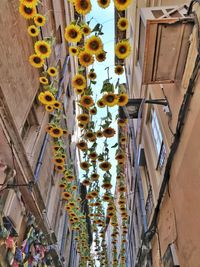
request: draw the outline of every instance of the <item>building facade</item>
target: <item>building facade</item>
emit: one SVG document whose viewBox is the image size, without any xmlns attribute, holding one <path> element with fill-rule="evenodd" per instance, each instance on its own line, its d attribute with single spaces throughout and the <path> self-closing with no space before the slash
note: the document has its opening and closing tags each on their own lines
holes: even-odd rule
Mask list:
<svg viewBox="0 0 200 267">
<path fill-rule="evenodd" d="M 198 1 L 169 1 L 133 1 L 126 14 L 130 24 L 126 36 L 132 43 L 132 54 L 126 62 L 126 71 L 130 102 L 124 111 L 129 119 L 129 156 L 127 182 L 127 202 L 129 213 L 129 226 L 127 252 L 127 266 L 181 266 L 198 267 L 200 249 L 198 219 L 200 215 L 197 207 L 200 200 L 199 187 L 199 150 L 200 144 L 198 138 L 200 129 L 198 124 L 200 111 L 198 103 L 200 98 L 198 89 L 199 85 L 198 71 L 199 67 L 199 54 L 198 25 L 200 7 Z"/>
<path fill-rule="evenodd" d="M 54 66 L 58 68 L 57 85 L 57 99 L 64 102 L 64 112 L 67 116 L 63 122 L 63 127 L 68 129 L 68 134 L 65 140 L 65 146 L 67 150 L 67 162 L 76 161 L 76 154 L 73 142 L 76 138 L 76 132 L 73 127 L 75 116 L 73 91 L 70 86 L 70 81 L 74 71 L 76 62 L 69 56 L 67 44 L 64 39 L 64 29 L 74 17 L 74 10 L 69 2 L 62 0 L 47 0 L 37 6 L 37 13 L 45 15 L 47 22 L 44 27 L 39 27 L 40 32 L 38 36 L 33 38 L 28 35 L 27 28 L 32 24 L 34 20 L 26 20 L 19 14 L 19 1 L 4 1 L 0 2 L 1 32 L 1 41 L 0 52 L 1 56 L 0 77 L 0 104 L 1 108 L 0 115 L 0 142 L 1 146 L 0 157 L 0 230 L 1 234 L 0 255 L 0 266 L 16 266 L 24 260 L 29 259 L 38 266 L 78 266 L 78 258 L 74 241 L 74 235 L 69 225 L 68 218 L 61 195 L 60 182 L 61 174 L 56 171 L 52 159 L 52 141 L 46 130 L 47 125 L 50 121 L 51 116 L 38 101 L 38 96 L 42 90 L 39 78 L 44 70 L 33 68 L 29 63 L 29 56 L 34 53 L 33 48 L 34 42 L 38 40 L 46 40 L 45 38 L 51 36 L 53 41 L 51 55 L 45 62 L 44 68 Z"/>
</svg>

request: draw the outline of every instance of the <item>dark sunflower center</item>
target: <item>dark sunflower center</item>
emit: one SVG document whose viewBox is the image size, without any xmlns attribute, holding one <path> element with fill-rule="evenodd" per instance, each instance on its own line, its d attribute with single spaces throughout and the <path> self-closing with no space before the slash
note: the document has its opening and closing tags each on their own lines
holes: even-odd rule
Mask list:
<svg viewBox="0 0 200 267">
<path fill-rule="evenodd" d="M 33 9 L 28 7 L 24 6 L 24 12 L 27 14 L 31 15 L 33 11 Z"/>
<path fill-rule="evenodd" d="M 85 147 L 85 143 L 79 143 L 80 148 L 81 147 Z"/>
<path fill-rule="evenodd" d="M 113 132 L 113 130 L 111 129 L 106 129 L 105 132 L 106 134 L 111 135 Z"/>
<path fill-rule="evenodd" d="M 38 17 L 37 20 L 40 24 L 41 23 L 43 22 L 43 18 L 42 17 Z"/>
<path fill-rule="evenodd" d="M 46 95 L 45 98 L 45 100 L 51 102 L 52 101 L 52 97 L 48 95 Z"/>
<path fill-rule="evenodd" d="M 97 55 L 98 59 L 103 60 L 105 57 L 103 53 L 100 53 L 98 56 Z"/>
<path fill-rule="evenodd" d="M 54 135 L 55 134 L 59 134 L 60 132 L 60 130 L 56 128 L 54 129 L 53 130 Z"/>
<path fill-rule="evenodd" d="M 83 9 L 87 9 L 88 7 L 89 6 L 87 1 L 83 0 L 81 0 L 80 3 L 81 8 Z"/>
<path fill-rule="evenodd" d="M 107 4 L 107 0 L 101 0 L 101 2 L 104 6 L 105 5 Z"/>
<path fill-rule="evenodd" d="M 72 52 L 75 53 L 78 51 L 76 49 L 72 49 Z"/>
<path fill-rule="evenodd" d="M 80 120 L 81 119 L 83 121 L 87 121 L 88 117 L 87 119 L 87 116 L 81 116 Z"/>
<path fill-rule="evenodd" d="M 112 103 L 115 99 L 116 98 L 112 95 L 110 95 L 106 97 L 106 101 L 110 103 Z"/>
<path fill-rule="evenodd" d="M 83 80 L 80 78 L 79 77 L 76 81 L 77 84 L 79 85 L 83 85 Z"/>
<path fill-rule="evenodd" d="M 104 103 L 100 101 L 99 104 L 101 106 L 105 105 L 104 104 Z"/>
<path fill-rule="evenodd" d="M 93 137 L 93 134 L 92 133 L 88 133 L 87 136 L 89 138 Z"/>
<path fill-rule="evenodd" d="M 90 104 L 91 102 L 91 100 L 87 98 L 84 100 L 85 105 L 86 104 Z"/>
<path fill-rule="evenodd" d="M 125 99 L 125 97 L 124 96 L 120 96 L 119 98 L 119 102 L 123 102 Z M 123 122 L 124 122 L 124 121 L 123 120 Z"/>
<path fill-rule="evenodd" d="M 121 26 L 124 27 L 126 26 L 126 22 L 125 21 L 121 21 Z"/>
<path fill-rule="evenodd" d="M 36 30 L 34 28 L 31 28 L 31 33 L 34 33 L 32 34 L 36 33 Z"/>
<path fill-rule="evenodd" d="M 42 51 L 40 52 L 44 54 L 48 52 L 47 46 L 43 45 L 40 45 L 39 50 Z"/>
<path fill-rule="evenodd" d="M 55 70 L 53 69 L 52 69 L 49 71 L 53 74 L 55 74 Z"/>
<path fill-rule="evenodd" d="M 118 154 L 117 159 L 123 159 L 123 155 L 119 155 Z"/>
<path fill-rule="evenodd" d="M 59 103 L 55 103 L 54 105 L 55 107 L 59 107 Z"/>
<path fill-rule="evenodd" d="M 119 0 L 117 1 L 121 4 L 124 4 L 128 1 L 126 0 Z"/>
<path fill-rule="evenodd" d="M 71 29 L 69 33 L 70 37 L 72 38 L 76 38 L 78 34 L 76 30 L 72 29 Z"/>
<path fill-rule="evenodd" d="M 96 50 L 99 48 L 99 43 L 95 40 L 91 42 L 90 41 L 90 45 L 91 49 Z"/>
<path fill-rule="evenodd" d="M 56 159 L 57 164 L 58 163 L 62 163 L 62 159 Z"/>
<path fill-rule="evenodd" d="M 48 81 L 44 78 L 41 80 L 44 82 Z"/>
<path fill-rule="evenodd" d="M 82 165 L 83 167 L 87 167 L 89 165 L 87 163 L 83 163 Z"/>
<path fill-rule="evenodd" d="M 85 54 L 83 57 L 84 62 L 90 62 L 91 57 L 90 56 L 89 54 Z"/>
<path fill-rule="evenodd" d="M 119 52 L 122 54 L 126 53 L 126 49 L 127 51 L 126 46 L 122 45 L 121 45 L 119 49 Z"/>
<path fill-rule="evenodd" d="M 87 33 L 85 34 L 89 33 L 89 29 L 86 27 L 84 28 L 83 29 L 84 33 Z"/>
<path fill-rule="evenodd" d="M 97 77 L 96 76 L 94 73 L 90 73 L 90 77 L 93 78 Z"/>
<path fill-rule="evenodd" d="M 36 56 L 37 57 L 34 57 L 33 61 L 35 62 L 33 63 L 39 64 L 41 62 L 41 58 Z"/>
<path fill-rule="evenodd" d="M 103 168 L 107 168 L 108 166 L 108 164 L 107 163 L 103 163 L 102 166 Z"/>
</svg>

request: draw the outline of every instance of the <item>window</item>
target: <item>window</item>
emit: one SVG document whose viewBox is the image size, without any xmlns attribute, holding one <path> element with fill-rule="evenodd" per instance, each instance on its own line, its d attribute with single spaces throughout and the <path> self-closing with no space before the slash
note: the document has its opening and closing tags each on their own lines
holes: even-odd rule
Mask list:
<svg viewBox="0 0 200 267">
<path fill-rule="evenodd" d="M 36 116 L 34 108 L 32 107 L 28 115 L 21 132 L 21 136 L 24 141 L 26 141 L 30 132 L 32 127 L 37 126 L 38 126 L 38 123 L 37 116 Z"/>
<path fill-rule="evenodd" d="M 150 118 L 151 124 L 151 128 L 153 141 L 155 146 L 156 154 L 158 159 L 156 169 L 162 169 L 163 165 L 164 167 L 164 163 L 166 156 L 166 149 L 164 144 L 162 135 L 159 124 L 157 116 L 155 111 L 152 107 L 151 112 Z"/>
</svg>

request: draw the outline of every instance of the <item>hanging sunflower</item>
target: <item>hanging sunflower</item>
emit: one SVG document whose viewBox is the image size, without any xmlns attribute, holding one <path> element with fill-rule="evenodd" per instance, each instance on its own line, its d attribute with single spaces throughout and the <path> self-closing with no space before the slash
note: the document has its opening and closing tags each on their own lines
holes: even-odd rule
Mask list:
<svg viewBox="0 0 200 267">
<path fill-rule="evenodd" d="M 82 182 L 83 185 L 85 186 L 89 186 L 91 182 L 90 181 L 89 179 L 84 179 Z"/>
<path fill-rule="evenodd" d="M 102 51 L 97 54 L 96 55 L 96 59 L 98 62 L 102 62 L 106 60 L 106 52 L 104 51 Z"/>
<path fill-rule="evenodd" d="M 90 65 L 94 63 L 94 58 L 91 54 L 86 51 L 81 51 L 79 54 L 78 58 L 79 60 L 80 65 L 84 67 L 88 67 Z"/>
<path fill-rule="evenodd" d="M 88 14 L 91 10 L 92 6 L 90 0 L 74 0 L 74 6 L 77 12 L 78 13 L 82 15 L 84 15 Z"/>
<path fill-rule="evenodd" d="M 35 37 L 39 35 L 39 29 L 34 25 L 30 25 L 27 30 L 28 30 L 28 34 L 33 37 Z"/>
<path fill-rule="evenodd" d="M 131 1 L 132 0 L 114 0 L 114 4 L 117 10 L 119 11 L 123 11 L 124 10 L 130 5 Z"/>
<path fill-rule="evenodd" d="M 99 138 L 103 137 L 103 134 L 101 130 L 99 130 L 96 132 L 96 136 Z"/>
<path fill-rule="evenodd" d="M 38 55 L 43 58 L 48 58 L 50 56 L 51 52 L 51 48 L 49 44 L 50 43 L 48 43 L 45 41 L 37 41 L 34 46 L 35 52 Z"/>
<path fill-rule="evenodd" d="M 96 73 L 94 71 L 90 71 L 88 74 L 88 79 L 93 80 L 95 80 L 97 77 Z"/>
<path fill-rule="evenodd" d="M 118 95 L 118 103 L 117 101 L 118 106 L 125 106 L 128 102 L 128 95 L 126 93 L 122 93 Z"/>
<path fill-rule="evenodd" d="M 101 187 L 107 190 L 112 188 L 112 184 L 109 182 L 104 182 Z M 112 213 L 112 217 L 114 214 L 115 213 Z M 111 214 L 111 210 L 109 213 Z"/>
<path fill-rule="evenodd" d="M 80 164 L 80 168 L 84 170 L 88 170 L 90 166 L 90 164 L 89 163 L 85 161 L 86 162 L 81 162 Z"/>
<path fill-rule="evenodd" d="M 63 130 L 61 128 L 57 127 L 52 127 L 49 133 L 52 137 L 57 138 L 62 136 L 63 134 Z"/>
<path fill-rule="evenodd" d="M 81 123 L 85 124 L 89 123 L 90 119 L 89 115 L 85 113 L 81 114 L 77 116 L 77 120 Z"/>
<path fill-rule="evenodd" d="M 31 7 L 27 7 L 25 4 L 21 3 L 20 3 L 19 7 L 19 11 L 22 16 L 26 19 L 30 19 L 34 18 L 34 17 L 37 13 L 36 8 L 35 6 Z"/>
<path fill-rule="evenodd" d="M 48 79 L 44 76 L 43 76 L 39 78 L 40 83 L 46 85 L 49 83 Z"/>
<path fill-rule="evenodd" d="M 76 144 L 77 146 L 80 150 L 85 151 L 88 149 L 87 143 L 84 141 L 82 140 L 80 141 Z"/>
<path fill-rule="evenodd" d="M 119 42 L 115 45 L 115 52 L 116 56 L 120 59 L 124 59 L 128 57 L 131 51 L 131 47 L 129 42 L 127 40 L 123 40 Z"/>
<path fill-rule="evenodd" d="M 125 154 L 123 153 L 118 153 L 115 157 L 116 160 L 119 161 L 124 161 L 125 159 Z"/>
<path fill-rule="evenodd" d="M 98 181 L 99 177 L 99 174 L 95 173 L 92 173 L 90 177 L 92 181 Z"/>
<path fill-rule="evenodd" d="M 89 53 L 97 55 L 98 54 L 102 51 L 103 47 L 103 44 L 101 40 L 98 36 L 90 36 L 92 37 L 88 38 L 85 44 L 85 48 L 87 52 L 88 51 Z"/>
<path fill-rule="evenodd" d="M 92 131 L 88 131 L 84 136 L 84 138 L 89 140 L 89 141 L 93 140 L 92 141 L 96 139 L 96 134 L 93 132 Z"/>
<path fill-rule="evenodd" d="M 96 115 L 97 113 L 97 109 L 98 108 L 94 107 L 90 109 L 89 113 L 92 115 Z"/>
<path fill-rule="evenodd" d="M 84 93 L 84 89 L 79 89 L 75 88 L 74 90 L 76 94 L 80 95 Z"/>
<path fill-rule="evenodd" d="M 97 106 L 100 108 L 104 108 L 105 107 L 105 103 L 103 99 L 104 98 L 99 99 L 97 102 Z"/>
<path fill-rule="evenodd" d="M 98 0 L 97 2 L 100 7 L 104 9 L 108 7 L 110 4 L 110 0 Z"/>
<path fill-rule="evenodd" d="M 104 171 L 109 171 L 110 170 L 112 166 L 110 162 L 105 161 L 101 163 L 100 162 L 99 167 Z"/>
<path fill-rule="evenodd" d="M 54 67 L 49 67 L 47 71 L 47 72 L 49 75 L 49 76 L 53 77 L 57 76 L 58 72 L 58 70 Z"/>
<path fill-rule="evenodd" d="M 86 107 L 84 108 L 89 108 L 94 105 L 94 101 L 92 97 L 88 95 L 83 95 L 85 96 L 82 96 L 79 102 L 81 106 Z"/>
<path fill-rule="evenodd" d="M 115 73 L 115 74 L 120 75 L 122 75 L 124 73 L 124 69 L 122 65 L 118 65 L 116 66 L 115 67 L 115 71 L 114 69 Z"/>
<path fill-rule="evenodd" d="M 44 63 L 44 59 L 40 56 L 36 54 L 34 54 L 29 57 L 29 62 L 32 66 L 36 68 L 40 68 L 43 67 Z"/>
<path fill-rule="evenodd" d="M 85 25 L 82 25 L 81 29 L 83 34 L 86 36 L 87 36 L 91 33 L 91 29 L 88 24 L 83 24 Z"/>
<path fill-rule="evenodd" d="M 59 157 L 55 157 L 53 160 L 53 161 L 56 166 L 59 165 L 64 165 L 65 164 L 65 160 L 63 158 Z"/>
<path fill-rule="evenodd" d="M 126 126 L 128 122 L 128 119 L 124 119 L 120 118 L 117 120 L 117 124 L 122 127 Z"/>
<path fill-rule="evenodd" d="M 45 105 L 53 105 L 55 101 L 55 97 L 54 96 L 51 92 L 47 91 L 43 92 L 45 93 L 41 92 L 38 97 L 38 98 L 41 103 Z"/>
<path fill-rule="evenodd" d="M 77 74 L 73 77 L 72 81 L 72 85 L 74 88 L 81 89 L 85 89 L 87 84 L 86 81 L 85 77 L 81 74 Z"/>
<path fill-rule="evenodd" d="M 80 42 L 80 41 L 82 37 L 82 33 L 80 27 L 77 25 L 69 24 L 71 25 L 68 25 L 65 29 L 65 34 L 64 34 L 66 41 L 70 42 L 74 42 L 75 43 Z"/>
<path fill-rule="evenodd" d="M 26 6 L 32 8 L 30 7 L 34 7 L 38 4 L 38 0 L 20 0 L 20 2 Z"/>
<path fill-rule="evenodd" d="M 90 159 L 95 160 L 98 158 L 98 154 L 95 152 L 91 152 L 88 156 Z"/>
<path fill-rule="evenodd" d="M 127 30 L 129 25 L 128 24 L 128 20 L 125 18 L 120 18 L 117 23 L 117 26 L 119 30 L 123 31 Z"/>
<path fill-rule="evenodd" d="M 36 14 L 34 18 L 34 22 L 36 26 L 41 27 L 45 25 L 46 21 L 46 17 L 40 14 Z"/>
<path fill-rule="evenodd" d="M 70 46 L 72 47 L 69 47 L 69 53 L 73 56 L 77 56 L 79 53 L 79 51 L 78 47 L 74 46 Z"/>
<path fill-rule="evenodd" d="M 50 105 L 45 105 L 45 107 L 46 111 L 51 112 L 55 111 L 54 110 L 54 107 Z"/>
<path fill-rule="evenodd" d="M 86 124 L 80 123 L 78 123 L 78 127 L 81 128 L 85 128 L 86 126 Z"/>
<path fill-rule="evenodd" d="M 47 125 L 46 130 L 46 131 L 48 134 L 53 127 L 52 125 Z"/>
<path fill-rule="evenodd" d="M 106 105 L 112 107 L 116 105 L 118 101 L 117 95 L 113 93 L 108 93 L 104 95 L 103 96 L 103 100 L 105 104 Z"/>
<path fill-rule="evenodd" d="M 103 133 L 103 136 L 107 138 L 110 138 L 114 136 L 116 132 L 113 128 L 109 127 L 107 128 L 105 128 L 102 133 Z"/>
<path fill-rule="evenodd" d="M 120 143 L 124 145 L 125 143 L 126 145 L 127 140 L 128 139 L 124 136 L 121 136 L 120 139 Z"/>
</svg>

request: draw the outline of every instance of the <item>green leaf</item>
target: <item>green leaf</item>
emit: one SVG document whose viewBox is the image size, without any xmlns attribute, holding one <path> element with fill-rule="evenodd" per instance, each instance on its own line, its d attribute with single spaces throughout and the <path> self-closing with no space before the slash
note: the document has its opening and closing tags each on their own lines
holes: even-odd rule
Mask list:
<svg viewBox="0 0 200 267">
<path fill-rule="evenodd" d="M 116 148 L 118 145 L 118 143 L 117 143 L 110 148 Z"/>
<path fill-rule="evenodd" d="M 90 82 L 93 84 L 96 84 L 98 82 L 94 81 L 91 80 Z"/>
<path fill-rule="evenodd" d="M 92 32 L 95 32 L 100 30 L 100 28 L 101 24 L 99 23 L 98 22 L 92 30 Z"/>
</svg>

